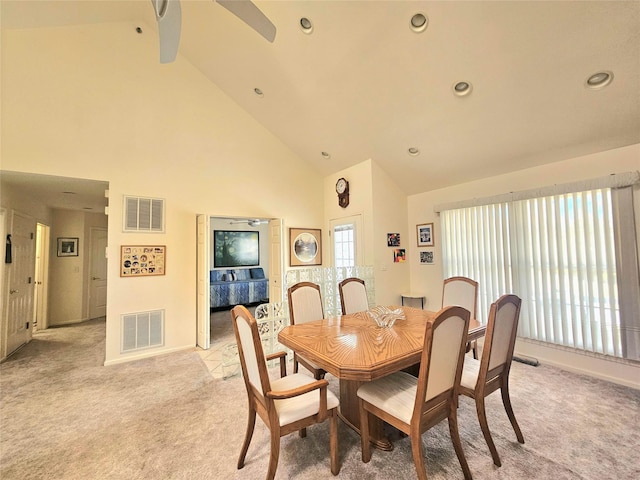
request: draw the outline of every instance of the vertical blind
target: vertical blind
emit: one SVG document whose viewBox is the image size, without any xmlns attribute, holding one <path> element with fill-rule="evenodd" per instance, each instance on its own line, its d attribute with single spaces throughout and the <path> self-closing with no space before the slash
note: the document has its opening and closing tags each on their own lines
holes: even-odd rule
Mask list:
<svg viewBox="0 0 640 480">
<path fill-rule="evenodd" d="M 619 243 L 614 232 L 621 227 L 615 220 L 611 188 L 599 189 L 441 211 L 444 276 L 464 275 L 479 282 L 478 318 L 484 323 L 491 303 L 505 293 L 515 293 L 523 300 L 518 332 L 519 336 L 618 357 L 639 358 L 637 349 L 627 349 L 628 339 L 637 339 L 640 328 L 640 319 L 629 316 L 621 320 L 617 265 L 620 261 Z M 638 284 L 637 267 L 635 273 L 624 281 Z M 635 303 L 631 315 L 636 315 L 638 299 L 628 298 L 631 304 Z M 634 241 L 628 250 L 637 251 Z"/>
</svg>

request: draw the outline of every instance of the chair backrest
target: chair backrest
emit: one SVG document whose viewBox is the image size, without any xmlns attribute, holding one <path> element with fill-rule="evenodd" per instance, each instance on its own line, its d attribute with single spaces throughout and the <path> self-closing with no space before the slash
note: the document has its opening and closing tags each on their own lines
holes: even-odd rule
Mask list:
<svg viewBox="0 0 640 480">
<path fill-rule="evenodd" d="M 343 315 L 365 311 L 369 309 L 366 287 L 364 281 L 358 278 L 350 277 L 339 283 L 339 290 L 341 302 L 341 307 Z"/>
<path fill-rule="evenodd" d="M 477 308 L 478 282 L 466 277 L 456 276 L 444 280 L 443 286 L 442 307 L 451 306 L 462 306 L 470 312 L 471 318 L 476 318 Z"/>
<path fill-rule="evenodd" d="M 489 314 L 483 349 L 480 369 L 491 373 L 491 378 L 487 377 L 487 381 L 496 376 L 506 369 L 509 369 L 513 355 L 519 318 L 521 304 L 521 300 L 517 295 L 507 294 L 502 296 L 495 302 L 491 306 Z"/>
<path fill-rule="evenodd" d="M 433 321 L 427 323 L 425 333 L 425 342 L 422 354 L 417 391 L 416 403 L 414 409 L 414 415 L 424 413 L 425 403 L 444 393 L 457 396 L 455 388 L 459 384 L 462 372 L 470 315 L 468 310 L 458 306 L 452 306 L 441 309 Z"/>
<path fill-rule="evenodd" d="M 290 318 L 290 324 L 299 324 L 314 320 L 319 320 L 324 318 L 322 299 L 319 285 L 309 282 L 300 282 L 288 288 L 287 292 Z"/>
<path fill-rule="evenodd" d="M 271 389 L 264 354 L 256 320 L 244 306 L 240 305 L 233 308 L 231 312 L 234 328 L 244 379 L 248 394 L 251 398 L 256 394 L 264 404 L 264 395 Z"/>
</svg>

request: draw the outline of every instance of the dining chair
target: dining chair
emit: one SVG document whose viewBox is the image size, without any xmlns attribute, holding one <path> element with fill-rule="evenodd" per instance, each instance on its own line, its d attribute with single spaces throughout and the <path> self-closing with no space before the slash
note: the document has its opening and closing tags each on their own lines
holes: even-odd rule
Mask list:
<svg viewBox="0 0 640 480">
<path fill-rule="evenodd" d="M 369 309 L 365 282 L 359 278 L 351 277 L 344 280 L 338 284 L 340 296 L 342 314 L 345 315 L 365 311 Z"/>
<path fill-rule="evenodd" d="M 454 306 L 440 310 L 434 320 L 426 324 L 419 374 L 417 378 L 405 372 L 396 372 L 371 382 L 364 383 L 357 391 L 360 419 L 360 427 L 362 450 L 362 459 L 366 464 L 371 458 L 371 450 L 369 434 L 369 416 L 374 415 L 410 436 L 413 458 L 419 479 L 426 480 L 426 475 L 421 434 L 447 417 L 453 445 L 464 474 L 465 479 L 470 480 L 472 476 L 465 457 L 460 440 L 457 421 L 458 391 L 463 364 L 470 314 L 465 308 Z"/>
<path fill-rule="evenodd" d="M 287 291 L 289 314 L 291 325 L 304 323 L 315 320 L 320 320 L 324 318 L 324 314 L 321 294 L 319 285 L 311 282 L 300 282 L 291 286 Z M 295 351 L 293 362 L 294 373 L 298 373 L 299 367 L 300 363 L 313 374 L 314 378 L 319 379 L 324 378 L 326 372 L 311 361 L 300 356 Z"/>
<path fill-rule="evenodd" d="M 477 319 L 477 308 L 478 282 L 466 277 L 460 276 L 456 276 L 445 279 L 443 284 L 442 307 L 449 306 L 461 306 L 470 311 L 471 318 Z M 477 341 L 475 340 L 467 345 L 467 352 L 472 350 L 473 358 L 478 359 Z"/>
<path fill-rule="evenodd" d="M 328 388 L 328 380 L 315 380 L 306 375 L 300 374 L 286 375 L 286 352 L 278 352 L 265 357 L 256 320 L 244 306 L 236 306 L 231 311 L 243 375 L 249 401 L 249 413 L 246 433 L 238 461 L 237 468 L 242 470 L 253 433 L 257 413 L 270 430 L 270 450 L 269 463 L 266 479 L 270 480 L 274 478 L 278 463 L 281 437 L 295 431 L 303 431 L 306 427 L 329 420 L 331 473 L 335 476 L 339 473 L 337 427 L 337 409 L 340 401 Z M 280 358 L 280 379 L 270 380 L 265 362 Z"/>
<path fill-rule="evenodd" d="M 466 358 L 464 362 L 460 393 L 474 399 L 481 429 L 492 456 L 494 464 L 500 468 L 501 462 L 489 430 L 485 408 L 484 398 L 496 390 L 500 388 L 504 407 L 515 432 L 518 442 L 524 444 L 524 439 L 515 417 L 511 404 L 508 384 L 510 368 L 512 360 L 520 311 L 521 299 L 515 295 L 508 294 L 500 297 L 496 302 L 491 305 L 483 348 L 481 360 Z"/>
</svg>

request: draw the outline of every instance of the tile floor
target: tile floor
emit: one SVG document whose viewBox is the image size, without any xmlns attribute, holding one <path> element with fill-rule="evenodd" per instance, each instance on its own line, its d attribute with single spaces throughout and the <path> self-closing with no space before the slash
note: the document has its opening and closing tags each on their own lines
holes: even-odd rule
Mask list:
<svg viewBox="0 0 640 480">
<path fill-rule="evenodd" d="M 223 378 L 224 374 L 222 366 L 223 356 L 223 351 L 227 345 L 236 343 L 231 320 L 231 314 L 229 309 L 222 311 L 216 311 L 211 313 L 210 327 L 211 337 L 209 350 L 203 350 L 198 347 L 197 351 L 207 366 L 214 378 Z"/>
</svg>

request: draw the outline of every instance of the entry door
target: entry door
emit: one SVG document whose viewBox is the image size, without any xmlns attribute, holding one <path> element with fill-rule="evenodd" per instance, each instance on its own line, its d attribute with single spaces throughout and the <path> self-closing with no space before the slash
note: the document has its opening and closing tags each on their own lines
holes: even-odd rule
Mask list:
<svg viewBox="0 0 640 480">
<path fill-rule="evenodd" d="M 363 255 L 362 214 L 330 220 L 330 228 L 332 259 L 334 267 L 345 267 L 359 265 L 363 265 Z"/>
<path fill-rule="evenodd" d="M 36 237 L 36 256 L 35 279 L 34 320 L 33 331 L 48 329 L 48 283 L 49 261 L 50 237 L 50 227 L 46 225 L 38 223 Z"/>
<path fill-rule="evenodd" d="M 89 317 L 90 319 L 106 316 L 107 282 L 107 260 L 106 256 L 107 238 L 107 229 L 94 227 L 90 232 L 90 280 Z"/>
<path fill-rule="evenodd" d="M 17 212 L 13 212 L 11 226 L 8 232 L 11 236 L 12 263 L 7 264 L 8 305 L 6 354 L 9 354 L 31 339 L 31 327 L 34 316 L 35 240 L 36 223 L 34 219 Z"/>
<path fill-rule="evenodd" d="M 270 248 L 269 271 L 269 303 L 281 302 L 283 299 L 283 269 L 282 254 L 283 222 L 280 218 L 269 221 L 270 237 Z"/>
</svg>

